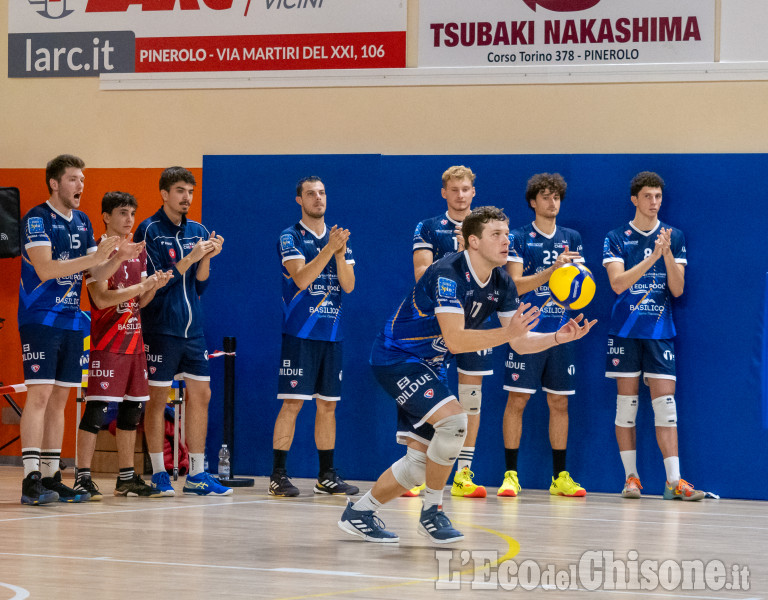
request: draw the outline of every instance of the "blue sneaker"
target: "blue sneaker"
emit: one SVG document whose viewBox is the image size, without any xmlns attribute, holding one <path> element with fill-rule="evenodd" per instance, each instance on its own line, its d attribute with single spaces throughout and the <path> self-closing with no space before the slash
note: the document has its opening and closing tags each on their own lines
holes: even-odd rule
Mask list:
<svg viewBox="0 0 768 600">
<path fill-rule="evenodd" d="M 59 496 L 57 492 L 48 489 L 42 486 L 41 479 L 42 479 L 40 471 L 35 471 L 27 475 L 22 482 L 22 489 L 21 504 L 30 505 L 36 505 L 47 504 L 59 500 Z"/>
<path fill-rule="evenodd" d="M 163 471 L 152 475 L 151 482 L 151 487 L 160 492 L 162 496 L 169 496 L 167 497 L 175 496 L 175 491 L 170 482 L 170 479 L 168 473 Z"/>
<path fill-rule="evenodd" d="M 464 539 L 463 535 L 453 527 L 450 520 L 441 509 L 439 505 L 434 505 L 428 509 L 423 508 L 419 520 L 418 533 L 429 538 L 435 543 L 450 543 Z"/>
<path fill-rule="evenodd" d="M 381 519 L 377 517 L 373 511 L 359 511 L 354 509 L 351 501 L 348 501 L 347 507 L 342 515 L 341 520 L 337 523 L 340 529 L 352 535 L 360 537 L 369 542 L 382 543 L 392 543 L 399 542 L 399 537 L 395 534 L 384 529 L 384 524 Z"/>
<path fill-rule="evenodd" d="M 228 496 L 233 494 L 233 489 L 224 486 L 215 478 L 206 472 L 204 472 L 194 476 L 188 475 L 183 489 L 183 493 L 205 496 L 211 495 L 216 496 Z"/>
</svg>

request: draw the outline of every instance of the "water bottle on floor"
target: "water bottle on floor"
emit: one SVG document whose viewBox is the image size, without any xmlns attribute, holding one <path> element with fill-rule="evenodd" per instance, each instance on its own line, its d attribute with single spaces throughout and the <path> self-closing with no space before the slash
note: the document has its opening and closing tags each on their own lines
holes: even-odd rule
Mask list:
<svg viewBox="0 0 768 600">
<path fill-rule="evenodd" d="M 218 455 L 219 460 L 218 465 L 218 475 L 219 479 L 230 479 L 231 475 L 230 454 L 227 444 L 223 444 Z"/>
</svg>

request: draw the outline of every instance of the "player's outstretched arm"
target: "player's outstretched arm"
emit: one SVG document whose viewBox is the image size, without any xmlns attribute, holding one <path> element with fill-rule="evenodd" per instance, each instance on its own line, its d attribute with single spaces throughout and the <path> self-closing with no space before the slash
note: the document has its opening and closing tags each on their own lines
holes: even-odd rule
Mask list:
<svg viewBox="0 0 768 600">
<path fill-rule="evenodd" d="M 41 281 L 70 276 L 76 273 L 91 269 L 106 260 L 115 248 L 119 240 L 116 236 L 102 241 L 94 252 L 85 256 L 67 260 L 53 260 L 51 246 L 35 246 L 28 249 L 29 259 Z"/>
<path fill-rule="evenodd" d="M 141 293 L 139 297 L 139 306 L 142 308 L 150 303 L 157 291 L 165 286 L 173 277 L 173 272 L 169 270 L 170 271 L 158 271 L 144 279 L 153 281 L 150 288 Z"/>
<path fill-rule="evenodd" d="M 108 258 L 90 269 L 89 273 L 92 278 L 104 281 L 108 280 L 118 269 L 123 262 L 137 258 L 145 247 L 145 242 L 134 243 L 128 238 L 118 239 L 114 253 Z M 103 241 L 99 245 L 99 247 L 105 242 Z"/>
<path fill-rule="evenodd" d="M 450 352 L 454 354 L 478 351 L 508 343 L 512 338 L 524 335 L 535 326 L 539 315 L 539 309 L 528 304 L 522 304 L 516 313 L 511 317 L 502 318 L 502 327 L 487 330 L 465 329 L 463 313 L 445 312 L 437 312 L 437 319 L 441 329 L 442 336 Z"/>
</svg>

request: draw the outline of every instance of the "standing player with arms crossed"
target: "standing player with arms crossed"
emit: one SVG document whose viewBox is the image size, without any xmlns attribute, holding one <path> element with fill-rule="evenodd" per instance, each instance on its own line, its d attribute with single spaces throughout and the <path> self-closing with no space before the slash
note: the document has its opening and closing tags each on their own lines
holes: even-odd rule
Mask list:
<svg viewBox="0 0 768 600">
<path fill-rule="evenodd" d="M 80 359 L 83 352 L 83 330 L 87 324 L 80 310 L 80 295 L 83 271 L 88 270 L 96 280 L 109 278 L 123 261 L 137 256 L 143 247 L 114 237 L 104 240 L 97 248 L 91 223 L 86 215 L 77 209 L 84 189 L 83 161 L 74 155 L 59 155 L 46 165 L 46 181 L 50 195 L 48 201 L 30 210 L 22 220 L 22 261 L 18 315 L 27 397 L 20 425 L 24 477 L 21 504 L 37 505 L 56 501 L 77 502 L 88 500 L 89 494 L 77 492 L 62 483 L 59 466 L 64 427 L 64 409 L 71 389 L 82 385 Z M 119 250 L 109 259 L 115 249 Z"/>
<path fill-rule="evenodd" d="M 204 457 L 210 396 L 210 375 L 206 345 L 203 329 L 203 317 L 200 296 L 208 286 L 211 259 L 221 252 L 224 239 L 207 229 L 201 224 L 187 219 L 196 183 L 193 173 L 184 168 L 176 166 L 165 169 L 160 178 L 159 187 L 163 205 L 154 215 L 141 223 L 134 236 L 135 240 L 145 241 L 148 259 L 147 272 L 150 276 L 159 271 L 171 271 L 173 276 L 164 288 L 157 290 L 154 298 L 142 310 L 143 337 L 147 349 L 150 395 L 145 414 L 145 432 L 153 470 L 152 486 L 166 496 L 174 496 L 175 492 L 165 469 L 163 450 L 164 438 L 164 413 L 174 376 L 178 374 L 183 376 L 186 389 L 185 400 L 186 438 L 189 449 L 190 466 L 182 493 L 218 496 L 232 495 L 232 489 L 226 487 L 204 470 Z"/>
<path fill-rule="evenodd" d="M 444 257 L 464 250 L 464 239 L 461 233 L 462 222 L 471 211 L 471 204 L 476 192 L 474 185 L 475 175 L 470 168 L 462 166 L 452 166 L 443 173 L 441 193 L 447 204 L 447 212 L 420 222 L 415 229 L 413 244 L 414 277 L 417 282 L 432 263 Z M 484 498 L 487 494 L 485 487 L 474 484 L 471 469 L 479 426 L 483 376 L 493 374 L 493 364 L 492 347 L 473 352 L 456 355 L 459 401 L 468 415 L 468 423 L 466 439 L 457 461 L 457 468 L 451 491 L 453 496 Z M 405 496 L 418 496 L 423 486 L 405 492 Z"/>
<path fill-rule="evenodd" d="M 173 275 L 169 272 L 158 271 L 148 278 L 146 273 L 147 253 L 143 250 L 138 257 L 123 262 L 108 281 L 98 281 L 89 277 L 86 282 L 92 308 L 90 365 L 85 410 L 79 426 L 76 491 L 90 494 L 90 500 L 101 500 L 102 495 L 92 480 L 90 468 L 98 433 L 102 426 L 109 402 L 118 402 L 116 437 L 119 473 L 114 494 L 118 496 L 155 497 L 163 494 L 145 483 L 134 470 L 134 449 L 137 427 L 142 413 L 142 403 L 149 400 L 146 357 L 141 328 L 140 307 L 145 306 Z M 107 231 L 100 242 L 114 236 L 128 240 L 133 229 L 137 202 L 132 195 L 122 192 L 107 192 L 102 199 L 102 217 Z"/>
<path fill-rule="evenodd" d="M 273 467 L 268 493 L 277 496 L 299 496 L 299 491 L 287 477 L 286 462 L 294 435 L 297 416 L 305 400 L 316 400 L 315 439 L 320 462 L 318 480 L 313 489 L 316 494 L 358 494 L 358 487 L 345 483 L 338 475 L 334 466 L 335 435 L 336 431 L 335 408 L 341 397 L 342 359 L 342 292 L 351 293 L 355 286 L 354 259 L 348 243 L 350 232 L 334 225 L 329 231 L 324 220 L 327 204 L 324 184 L 317 176 L 311 176 L 298 181 L 295 201 L 301 206 L 302 220 L 281 233 L 277 250 L 281 258 L 283 279 L 283 311 L 281 361 L 277 397 L 283 401 L 273 432 Z"/>
<path fill-rule="evenodd" d="M 671 296 L 678 297 L 683 294 L 687 259 L 684 235 L 680 230 L 660 222 L 658 216 L 665 181 L 654 172 L 640 172 L 630 183 L 631 200 L 636 209 L 634 220 L 608 233 L 604 243 L 603 260 L 613 291 L 618 295 L 611 314 L 606 362 L 606 376 L 615 379 L 617 384 L 617 405 L 615 430 L 626 479 L 622 497 L 639 499 L 641 486 L 636 463 L 636 420 L 640 374 L 649 387 L 655 418 L 656 438 L 663 457 L 667 480 L 663 495 L 663 499 L 701 500 L 705 495 L 680 477 L 675 392 L 676 380 L 674 338 L 676 332 L 672 316 Z"/>
<path fill-rule="evenodd" d="M 342 530 L 371 542 L 398 542 L 398 536 L 384 529 L 384 525 L 375 513 L 382 505 L 426 481 L 426 488 L 417 531 L 435 543 L 449 543 L 464 539 L 442 510 L 443 488 L 464 442 L 467 426 L 467 413 L 447 386 L 444 362 L 446 354 L 468 352 L 509 343 L 519 352 L 539 352 L 560 343 L 570 342 L 586 334 L 595 322 L 584 322 L 580 327 L 581 315 L 569 321 L 555 333 L 531 333 L 540 310 L 519 303 L 515 285 L 504 270 L 497 268 L 506 264 L 509 244 L 507 218 L 501 210 L 494 207 L 479 207 L 463 221 L 462 231 L 468 250 L 444 258 L 430 266 L 375 339 L 370 359 L 375 376 L 386 392 L 396 400 L 398 415 L 397 442 L 408 446 L 406 455 L 391 466 L 364 497 L 354 504 L 350 501 L 338 524 Z M 501 328 L 479 329 L 494 311 L 499 314 Z"/>
<path fill-rule="evenodd" d="M 521 490 L 518 478 L 517 460 L 522 430 L 523 412 L 530 397 L 540 386 L 546 392 L 550 415 L 549 432 L 553 461 L 553 472 L 550 494 L 562 496 L 584 496 L 587 492 L 573 480 L 566 468 L 566 452 L 569 420 L 568 413 L 568 396 L 575 394 L 575 348 L 571 344 L 553 347 L 543 352 L 518 356 L 510 349 L 506 365 L 504 389 L 509 392 L 503 423 L 506 469 L 503 483 L 496 494 L 500 496 L 516 496 Z M 583 263 L 581 235 L 575 230 L 557 226 L 556 219 L 568 186 L 560 174 L 541 173 L 529 178 L 525 195 L 527 204 L 535 212 L 535 222 L 511 232 L 507 269 L 524 301 L 540 308 L 541 315 L 534 331 L 544 333 L 556 331 L 571 315 L 551 300 L 548 280 L 555 269 L 571 262 Z"/>
</svg>

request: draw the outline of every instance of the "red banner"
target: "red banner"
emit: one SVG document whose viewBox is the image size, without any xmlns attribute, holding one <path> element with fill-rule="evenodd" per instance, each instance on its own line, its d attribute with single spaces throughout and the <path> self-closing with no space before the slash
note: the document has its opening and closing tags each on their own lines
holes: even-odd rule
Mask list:
<svg viewBox="0 0 768 600">
<path fill-rule="evenodd" d="M 406 67 L 405 44 L 405 32 L 366 32 L 362 33 L 298 34 L 246 36 L 220 36 L 136 38 L 135 72 L 188 72 L 334 69 L 383 68 L 402 68 Z"/>
</svg>

